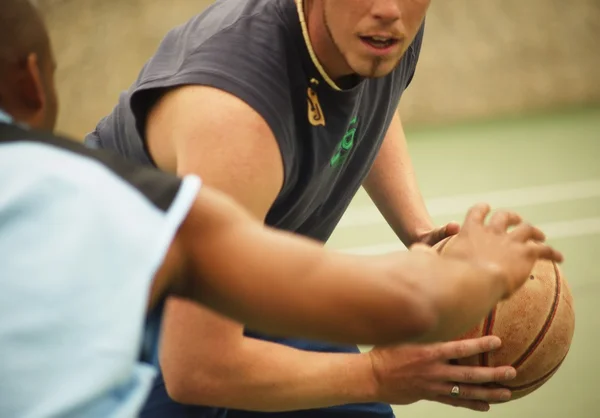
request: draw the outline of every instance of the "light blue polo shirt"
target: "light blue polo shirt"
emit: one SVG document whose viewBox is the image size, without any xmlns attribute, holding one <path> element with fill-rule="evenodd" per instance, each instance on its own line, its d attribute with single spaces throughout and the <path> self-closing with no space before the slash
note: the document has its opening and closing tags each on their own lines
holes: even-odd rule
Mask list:
<svg viewBox="0 0 600 418">
<path fill-rule="evenodd" d="M 155 372 L 154 367 L 138 362 L 147 302 L 152 279 L 168 249 L 172 239 L 200 189 L 200 180 L 192 175 L 183 179 L 167 209 L 159 208 L 145 195 L 104 165 L 88 157 L 43 142 L 10 141 L 0 144 L 0 417 L 5 418 L 100 418 L 135 417 L 146 399 Z M 11 123 L 8 115 L 0 111 L 0 121 Z"/>
</svg>

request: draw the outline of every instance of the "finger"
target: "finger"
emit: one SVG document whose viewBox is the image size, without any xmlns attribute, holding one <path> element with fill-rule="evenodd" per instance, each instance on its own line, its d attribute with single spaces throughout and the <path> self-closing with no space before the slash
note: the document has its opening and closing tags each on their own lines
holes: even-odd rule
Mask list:
<svg viewBox="0 0 600 418">
<path fill-rule="evenodd" d="M 501 346 L 501 340 L 496 336 L 486 336 L 478 338 L 461 340 L 441 343 L 436 346 L 436 354 L 438 359 L 447 361 L 454 359 L 464 358 L 495 350 Z"/>
<path fill-rule="evenodd" d="M 490 405 L 486 402 L 461 399 L 457 398 L 453 398 L 445 396 L 440 396 L 434 399 L 428 399 L 434 401 L 448 405 L 456 407 L 464 408 L 482 412 L 486 412 L 490 410 Z"/>
<path fill-rule="evenodd" d="M 449 222 L 444 229 L 445 231 L 445 236 L 447 237 L 455 235 L 459 233 L 461 228 L 459 223 L 455 222 Z"/>
<path fill-rule="evenodd" d="M 434 245 L 445 239 L 448 236 L 446 231 L 446 227 L 442 227 L 433 231 L 428 238 L 426 243 L 429 245 Z"/>
<path fill-rule="evenodd" d="M 524 223 L 518 226 L 508 234 L 513 238 L 522 242 L 526 241 L 531 240 L 542 242 L 546 240 L 545 234 L 539 229 L 529 224 Z"/>
<path fill-rule="evenodd" d="M 492 383 L 496 383 L 508 381 L 514 379 L 517 374 L 516 369 L 510 366 L 492 367 L 457 366 L 455 365 L 443 365 L 436 371 L 435 376 L 441 380 L 448 381 L 471 384 Z"/>
<path fill-rule="evenodd" d="M 522 222 L 521 216 L 514 212 L 508 211 L 498 211 L 492 215 L 489 222 L 489 226 L 494 230 L 498 232 L 505 232 L 511 226 L 517 225 Z"/>
<path fill-rule="evenodd" d="M 452 389 L 455 384 L 450 382 L 436 382 L 431 384 L 428 388 L 430 392 L 442 397 L 446 397 L 452 399 L 472 400 L 488 402 L 504 402 L 509 401 L 512 395 L 510 389 L 499 387 L 493 387 L 489 388 L 484 386 L 461 384 L 458 385 L 460 389 L 457 397 L 450 396 Z"/>
<path fill-rule="evenodd" d="M 556 250 L 550 246 L 537 242 L 532 241 L 527 243 L 528 249 L 532 255 L 539 259 L 544 259 L 560 263 L 564 262 L 564 257 L 562 253 Z"/>
<path fill-rule="evenodd" d="M 455 222 L 451 222 L 446 225 L 434 231 L 434 232 L 427 242 L 430 245 L 435 245 L 446 239 L 459 233 L 461 228 L 459 224 Z"/>
<path fill-rule="evenodd" d="M 482 225 L 485 219 L 491 210 L 489 205 L 484 203 L 480 203 L 471 207 L 468 211 L 465 220 L 464 224 L 466 228 L 471 227 L 475 225 Z"/>
</svg>

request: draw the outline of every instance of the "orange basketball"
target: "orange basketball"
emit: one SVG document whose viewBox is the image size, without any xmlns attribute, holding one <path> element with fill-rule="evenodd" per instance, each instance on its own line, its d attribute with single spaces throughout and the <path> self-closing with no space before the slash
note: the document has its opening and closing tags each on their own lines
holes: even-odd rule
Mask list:
<svg viewBox="0 0 600 418">
<path fill-rule="evenodd" d="M 512 365 L 517 371 L 517 378 L 503 385 L 512 391 L 512 400 L 522 398 L 544 385 L 557 371 L 566 357 L 569 350 L 574 332 L 575 320 L 572 295 L 567 282 L 558 265 L 550 261 L 540 260 L 535 265 L 527 282 L 508 299 L 499 303 L 480 324 L 457 339 L 471 338 L 489 335 L 496 335 L 502 339 L 502 347 L 494 352 L 459 360 L 457 364 L 480 366 L 495 366 Z M 452 236 L 434 246 L 441 254 L 452 245 Z"/>
</svg>

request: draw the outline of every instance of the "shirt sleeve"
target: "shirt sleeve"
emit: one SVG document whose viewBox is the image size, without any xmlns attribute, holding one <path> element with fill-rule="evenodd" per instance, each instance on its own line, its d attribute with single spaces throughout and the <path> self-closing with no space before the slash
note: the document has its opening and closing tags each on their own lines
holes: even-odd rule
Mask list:
<svg viewBox="0 0 600 418">
<path fill-rule="evenodd" d="M 135 117 L 137 130 L 145 143 L 144 129 L 148 111 L 166 89 L 183 85 L 201 85 L 210 86 L 234 95 L 245 102 L 261 116 L 270 128 L 279 146 L 284 162 L 286 174 L 290 174 L 293 161 L 287 157 L 295 154 L 295 147 L 292 130 L 294 110 L 291 96 L 285 39 L 289 38 L 284 27 L 260 17 L 255 16 L 251 19 L 242 19 L 233 26 L 222 30 L 185 55 L 179 68 L 173 75 L 143 82 L 131 95 L 131 108 Z"/>
</svg>

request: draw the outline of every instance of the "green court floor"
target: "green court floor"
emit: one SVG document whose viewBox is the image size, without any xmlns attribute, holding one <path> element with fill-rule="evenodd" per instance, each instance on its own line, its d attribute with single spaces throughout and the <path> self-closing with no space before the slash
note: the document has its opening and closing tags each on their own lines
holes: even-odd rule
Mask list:
<svg viewBox="0 0 600 418">
<path fill-rule="evenodd" d="M 479 201 L 486 201 L 496 207 L 515 209 L 529 220 L 543 228 L 552 244 L 564 252 L 566 259 L 562 269 L 572 288 L 576 313 L 576 330 L 570 353 L 558 373 L 544 386 L 526 398 L 507 404 L 494 406 L 487 416 L 496 417 L 592 418 L 600 416 L 600 391 L 597 384 L 600 373 L 600 273 L 596 262 L 600 262 L 600 106 L 542 115 L 444 127 L 434 127 L 408 130 L 409 146 L 424 196 L 436 222 L 461 221 L 468 206 Z M 327 246 L 349 252 L 360 253 L 376 253 L 402 247 L 365 194 L 361 189 Z M 411 406 L 396 408 L 398 417 L 422 418 L 440 418 L 469 417 L 479 413 L 421 401 Z"/>
</svg>

